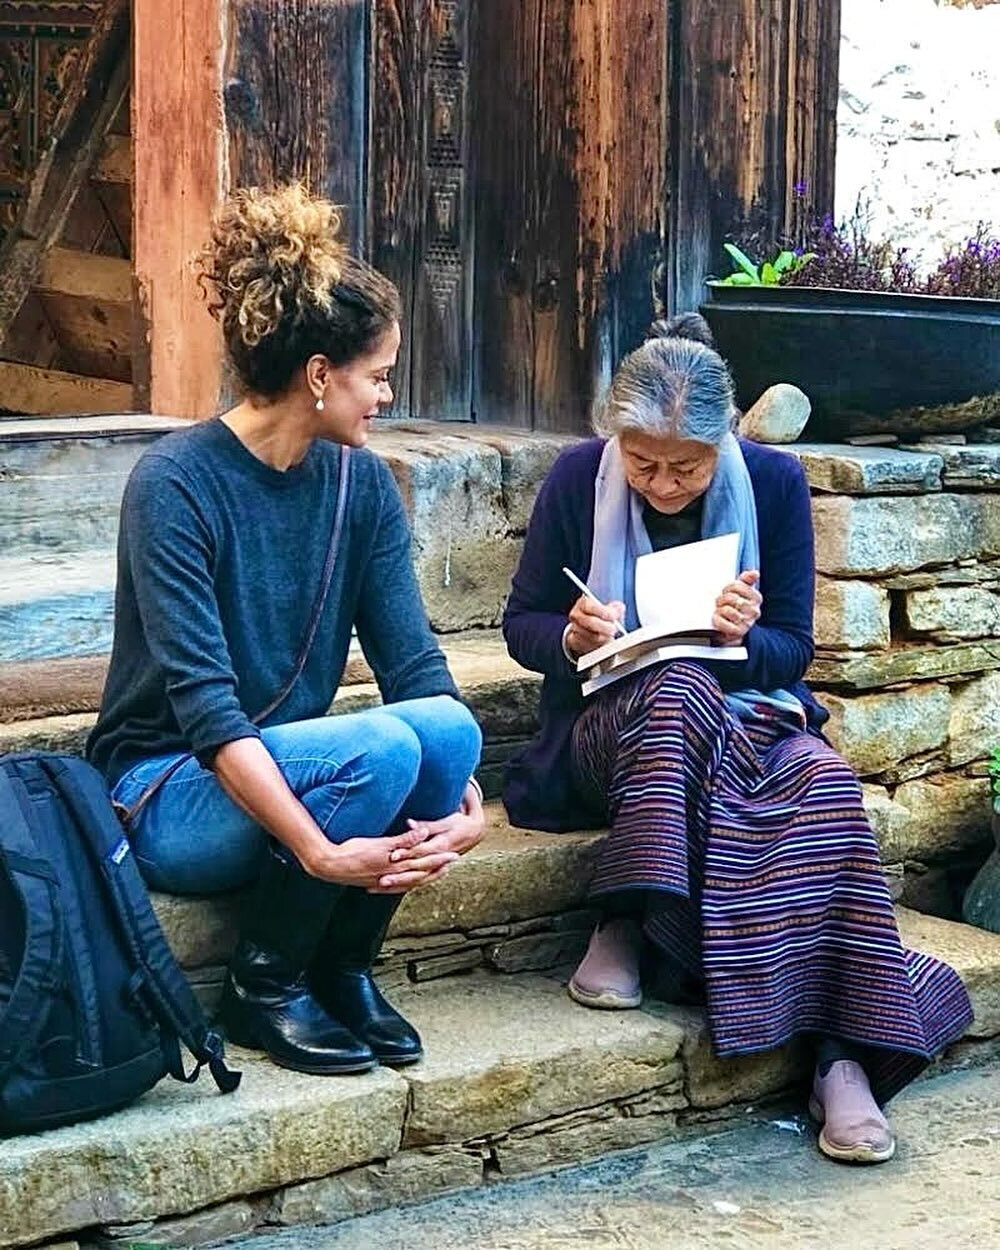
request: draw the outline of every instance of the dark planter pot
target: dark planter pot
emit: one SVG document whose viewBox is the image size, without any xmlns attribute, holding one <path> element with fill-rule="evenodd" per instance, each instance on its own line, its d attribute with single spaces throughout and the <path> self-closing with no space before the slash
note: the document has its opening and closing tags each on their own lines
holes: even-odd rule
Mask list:
<svg viewBox="0 0 1000 1250">
<path fill-rule="evenodd" d="M 1000 934 L 1000 811 L 994 806 L 992 817 L 992 829 L 995 846 L 989 857 L 969 886 L 963 900 L 963 918 L 967 923 Z"/>
<path fill-rule="evenodd" d="M 736 380 L 739 406 L 745 410 L 772 384 L 785 381 L 799 386 L 811 399 L 812 413 L 805 437 L 838 439 L 853 434 L 889 431 L 907 436 L 970 428 L 1000 419 L 1000 301 L 851 291 L 828 288 L 749 288 L 708 283 L 709 297 L 701 309 Z"/>
</svg>

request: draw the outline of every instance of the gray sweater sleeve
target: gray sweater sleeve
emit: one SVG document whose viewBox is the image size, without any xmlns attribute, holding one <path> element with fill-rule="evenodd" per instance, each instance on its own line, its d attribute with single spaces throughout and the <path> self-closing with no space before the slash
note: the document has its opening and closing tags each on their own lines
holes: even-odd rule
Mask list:
<svg viewBox="0 0 1000 1250">
<path fill-rule="evenodd" d="M 443 694 L 460 697 L 436 639 L 430 627 L 413 568 L 409 527 L 396 482 L 385 463 L 378 461 L 378 479 L 380 502 L 377 530 L 363 578 L 355 625 L 362 648 L 373 670 L 384 702 L 388 703 Z"/>
<path fill-rule="evenodd" d="M 128 546 L 128 564 L 140 618 L 150 653 L 163 672 L 167 695 L 179 726 L 195 754 L 204 764 L 222 744 L 243 738 L 260 736 L 239 703 L 236 680 L 215 596 L 213 577 L 216 544 L 202 505 L 181 470 L 170 458 L 146 454 L 131 476 L 123 502 L 123 524 Z"/>
</svg>

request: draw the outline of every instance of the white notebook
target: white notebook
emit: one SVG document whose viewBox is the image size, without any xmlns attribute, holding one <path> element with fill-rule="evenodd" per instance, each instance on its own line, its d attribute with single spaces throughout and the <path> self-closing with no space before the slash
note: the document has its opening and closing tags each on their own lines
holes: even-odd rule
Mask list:
<svg viewBox="0 0 1000 1250">
<path fill-rule="evenodd" d="M 639 627 L 578 658 L 576 671 L 587 676 L 582 688 L 585 696 L 645 667 L 671 659 L 696 658 L 728 661 L 746 660 L 747 652 L 744 646 L 720 646 L 713 642 L 712 618 L 720 591 L 736 578 L 740 535 L 733 533 L 644 555 L 636 559 L 635 596 Z"/>
</svg>

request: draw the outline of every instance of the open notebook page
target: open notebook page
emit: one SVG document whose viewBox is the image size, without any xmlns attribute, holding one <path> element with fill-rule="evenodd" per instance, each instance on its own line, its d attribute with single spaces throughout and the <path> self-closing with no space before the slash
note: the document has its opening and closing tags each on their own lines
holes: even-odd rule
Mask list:
<svg viewBox="0 0 1000 1250">
<path fill-rule="evenodd" d="M 659 634 L 691 633 L 711 630 L 716 601 L 721 590 L 736 578 L 737 572 L 739 533 L 724 535 L 651 553 L 637 558 L 635 570 L 635 594 L 637 614 L 642 629 L 655 629 Z"/>
</svg>

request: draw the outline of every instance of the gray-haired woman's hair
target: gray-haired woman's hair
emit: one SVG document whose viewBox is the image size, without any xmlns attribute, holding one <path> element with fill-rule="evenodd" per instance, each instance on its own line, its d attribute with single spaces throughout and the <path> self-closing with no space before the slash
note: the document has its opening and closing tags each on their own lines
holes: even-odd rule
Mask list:
<svg viewBox="0 0 1000 1250">
<path fill-rule="evenodd" d="M 708 325 L 700 315 L 687 312 L 668 322 L 655 321 L 645 342 L 622 361 L 594 421 L 595 432 L 611 438 L 629 429 L 652 436 L 689 439 L 717 446 L 732 428 L 735 410 L 732 379 L 724 361 L 714 349 Z"/>
</svg>

